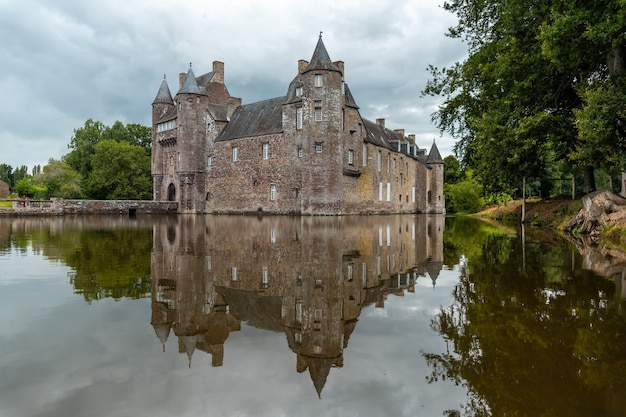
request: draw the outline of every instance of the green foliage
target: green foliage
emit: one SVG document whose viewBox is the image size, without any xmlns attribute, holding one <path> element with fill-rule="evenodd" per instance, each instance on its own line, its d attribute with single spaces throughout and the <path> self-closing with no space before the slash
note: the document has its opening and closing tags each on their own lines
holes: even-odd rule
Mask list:
<svg viewBox="0 0 626 417">
<path fill-rule="evenodd" d="M 13 176 L 13 169 L 10 165 L 3 163 L 1 164 L 0 165 L 0 178 L 8 184 L 10 189 L 14 189 Z"/>
<path fill-rule="evenodd" d="M 55 197 L 60 198 L 81 198 L 83 194 L 81 187 L 81 178 L 79 173 L 75 171 L 63 160 L 55 160 L 51 158 L 43 168 L 43 172 L 38 174 L 33 178 L 33 182 L 45 189 L 41 197 L 47 199 Z"/>
<path fill-rule="evenodd" d="M 101 140 L 94 147 L 94 153 L 92 159 L 92 169 L 87 180 L 87 189 L 92 198 L 103 199 L 150 199 L 152 195 L 152 185 L 150 173 L 151 163 L 150 157 L 141 146 L 135 145 L 125 142 L 119 142 L 112 140 Z"/>
<path fill-rule="evenodd" d="M 459 161 L 454 155 L 449 155 L 444 158 L 444 182 L 448 184 L 455 184 L 462 180 L 465 176 L 464 172 L 461 170 L 461 166 Z"/>
<path fill-rule="evenodd" d="M 36 196 L 39 197 L 37 194 L 45 192 L 45 188 L 36 185 L 32 183 L 31 177 L 24 177 L 16 182 L 15 190 L 21 197 L 25 197 L 32 198 Z"/>
<path fill-rule="evenodd" d="M 95 199 L 148 199 L 152 196 L 151 169 L 150 159 L 151 149 L 151 128 L 136 124 L 124 124 L 117 120 L 111 127 L 105 125 L 101 122 L 88 119 L 83 127 L 74 130 L 74 134 L 68 147 L 72 150 L 64 157 L 64 162 L 74 171 L 79 173 L 82 179 L 81 187 L 85 197 Z M 78 192 L 77 188 L 73 187 L 71 192 Z"/>
<path fill-rule="evenodd" d="M 519 193 L 522 178 L 549 178 L 554 164 L 566 166 L 570 173 L 573 166 L 587 167 L 585 174 L 590 183 L 593 178 L 593 165 L 600 160 L 613 165 L 624 160 L 623 135 L 619 130 L 620 109 L 624 109 L 624 89 L 614 81 L 623 75 L 626 16 L 622 0 L 579 2 L 574 3 L 561 0 L 538 1 L 454 0 L 444 2 L 444 9 L 457 15 L 459 23 L 450 29 L 449 35 L 463 39 L 468 46 L 468 58 L 448 68 L 430 67 L 431 78 L 422 94 L 444 97 L 444 102 L 433 118 L 439 129 L 448 132 L 458 140 L 455 151 L 461 158 L 461 165 L 474 170 L 475 176 L 488 194 L 502 192 L 514 195 Z M 598 107 L 598 82 L 608 91 L 605 81 L 611 79 L 611 95 L 599 95 L 607 102 L 611 96 L 612 104 Z M 592 137 L 592 132 L 602 126 L 609 126 L 602 138 Z M 549 183 L 543 183 L 542 190 L 543 195 L 550 194 Z M 595 125 L 585 129 L 584 119 Z M 589 131 L 581 136 L 578 129 Z M 611 139 L 619 142 L 611 147 Z M 594 88 L 587 92 L 587 84 Z"/>
<path fill-rule="evenodd" d="M 481 210 L 484 206 L 484 202 L 482 197 L 483 191 L 482 186 L 472 179 L 467 179 L 455 184 L 444 184 L 444 192 L 446 203 L 446 211 L 450 213 L 463 213 L 467 214 L 471 213 L 475 213 Z"/>
<path fill-rule="evenodd" d="M 101 122 L 88 119 L 83 127 L 74 130 L 74 134 L 68 146 L 71 150 L 66 156 L 66 161 L 72 169 L 80 173 L 83 178 L 87 177 L 91 171 L 91 161 L 94 151 L 94 147 L 101 139 L 106 126 Z"/>
<path fill-rule="evenodd" d="M 492 193 L 486 196 L 484 200 L 484 202 L 486 206 L 497 205 L 501 205 L 506 204 L 514 200 L 513 199 L 513 198 L 508 194 L 504 192 L 501 192 L 497 193 Z"/>
<path fill-rule="evenodd" d="M 607 169 L 626 169 L 626 79 L 622 82 L 605 81 L 593 83 L 585 88 L 581 94 L 585 105 L 575 112 L 578 120 L 578 133 L 579 143 L 572 153 L 572 158 L 583 163 L 591 163 L 595 161 L 600 167 Z"/>
</svg>

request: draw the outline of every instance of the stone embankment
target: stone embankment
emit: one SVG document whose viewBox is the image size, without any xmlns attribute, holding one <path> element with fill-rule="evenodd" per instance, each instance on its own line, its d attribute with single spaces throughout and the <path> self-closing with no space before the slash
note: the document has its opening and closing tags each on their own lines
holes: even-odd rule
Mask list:
<svg viewBox="0 0 626 417">
<path fill-rule="evenodd" d="M 130 215 L 141 214 L 176 214 L 178 207 L 178 203 L 174 202 L 163 202 L 144 200 L 67 200 L 63 199 L 43 200 L 13 200 L 12 207 L 8 208 L 0 209 L 0 215 L 21 216 L 29 216 L 77 214 L 126 214 Z"/>
</svg>

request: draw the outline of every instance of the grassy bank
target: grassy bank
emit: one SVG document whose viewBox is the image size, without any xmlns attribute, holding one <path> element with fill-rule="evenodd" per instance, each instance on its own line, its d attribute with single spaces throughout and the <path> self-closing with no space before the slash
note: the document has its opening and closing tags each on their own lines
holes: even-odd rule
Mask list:
<svg viewBox="0 0 626 417">
<path fill-rule="evenodd" d="M 525 224 L 545 228 L 562 229 L 564 224 L 578 213 L 581 208 L 581 200 L 577 199 L 573 200 L 567 197 L 558 197 L 558 198 L 542 200 L 536 199 L 526 201 L 525 216 Z M 517 225 L 521 223 L 522 201 L 515 201 L 507 204 L 490 207 L 476 214 L 476 216 L 492 219 L 507 225 Z"/>
<path fill-rule="evenodd" d="M 566 197 L 553 198 L 555 199 L 542 200 L 534 199 L 526 202 L 526 224 L 543 229 L 563 231 L 565 223 L 576 216 L 582 206 L 581 199 L 574 200 Z M 515 201 L 505 205 L 490 207 L 476 214 L 476 216 L 493 220 L 508 226 L 518 226 L 521 221 L 522 201 Z M 598 229 L 597 242 L 604 246 L 626 251 L 626 220 L 621 219 L 605 225 Z"/>
</svg>

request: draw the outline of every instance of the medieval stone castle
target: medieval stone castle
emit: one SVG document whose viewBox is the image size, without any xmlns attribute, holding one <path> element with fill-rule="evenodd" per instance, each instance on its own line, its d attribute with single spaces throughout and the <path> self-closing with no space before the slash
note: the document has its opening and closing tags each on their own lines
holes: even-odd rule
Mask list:
<svg viewBox="0 0 626 417">
<path fill-rule="evenodd" d="M 383 118 L 373 122 L 362 118 L 357 104 L 344 80 L 344 62 L 331 60 L 320 36 L 310 61 L 299 60 L 297 74 L 288 87 L 286 95 L 242 106 L 241 98 L 231 97 L 224 83 L 224 63 L 215 61 L 211 72 L 196 78 L 191 68 L 180 75 L 178 92 L 173 99 L 167 83 L 164 79 L 152 105 L 153 146 L 152 151 L 152 171 L 154 186 L 154 201 L 178 201 L 178 213 L 264 213 L 318 215 L 411 213 L 444 213 L 443 180 L 443 160 L 434 142 L 428 154 L 415 144 L 415 135 L 406 136 L 403 129 L 389 130 Z"/>
</svg>

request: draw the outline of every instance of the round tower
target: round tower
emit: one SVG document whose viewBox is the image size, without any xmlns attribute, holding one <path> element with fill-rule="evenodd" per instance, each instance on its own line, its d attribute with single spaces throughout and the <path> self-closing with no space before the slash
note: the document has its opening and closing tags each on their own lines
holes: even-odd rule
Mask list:
<svg viewBox="0 0 626 417">
<path fill-rule="evenodd" d="M 444 176 L 444 162 L 434 140 L 428 156 L 427 163 L 430 169 L 430 181 L 428 195 L 428 212 L 433 213 L 445 213 L 445 201 L 443 192 Z"/>
<path fill-rule="evenodd" d="M 163 191 L 163 177 L 166 171 L 166 166 L 162 143 L 159 141 L 164 138 L 162 133 L 165 129 L 167 119 L 171 118 L 175 113 L 175 106 L 164 74 L 164 78 L 152 104 L 152 154 L 153 200 L 158 201 L 167 200 L 167 195 Z"/>
</svg>

